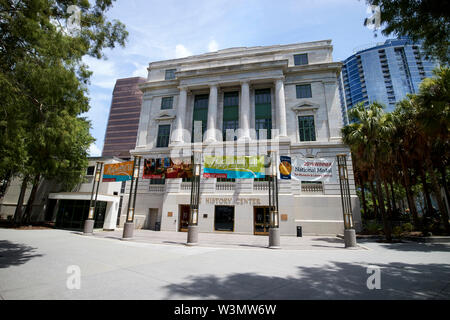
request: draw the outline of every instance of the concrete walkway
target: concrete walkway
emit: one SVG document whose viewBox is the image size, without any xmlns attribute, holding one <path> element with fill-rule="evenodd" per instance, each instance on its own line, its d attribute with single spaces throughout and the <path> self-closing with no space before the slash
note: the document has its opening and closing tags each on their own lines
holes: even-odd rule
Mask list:
<svg viewBox="0 0 450 320">
<path fill-rule="evenodd" d="M 268 236 L 256 235 L 247 235 L 231 233 L 199 233 L 199 247 L 253 249 L 257 248 L 267 250 L 268 244 Z M 280 236 L 281 250 L 328 250 L 345 249 L 344 242 L 342 239 L 332 236 L 306 236 L 302 237 L 286 236 Z M 134 230 L 134 237 L 130 241 L 142 243 L 162 244 L 176 246 L 185 246 L 187 241 L 187 232 L 158 231 L 146 230 Z M 94 231 L 94 236 L 110 239 L 122 240 L 123 229 L 118 229 L 114 231 L 104 231 L 100 230 Z M 360 245 L 357 249 L 364 249 Z"/>
<path fill-rule="evenodd" d="M 71 231 L 57 230 L 22 230 L 0 229 L 0 299 L 215 299 L 263 299 L 267 300 L 292 299 L 450 299 L 450 244 L 405 243 L 385 244 L 373 242 L 362 243 L 368 249 L 350 250 L 337 247 L 343 245 L 333 238 L 301 238 L 283 239 L 285 246 L 291 239 L 294 243 L 291 249 L 272 250 L 256 247 L 242 246 L 239 236 L 233 239 L 237 245 L 228 244 L 219 247 L 219 241 L 225 242 L 225 238 L 217 240 L 216 247 L 188 247 L 177 243 L 182 237 L 173 243 L 151 243 L 147 241 L 123 241 L 109 237 L 114 235 L 82 236 Z M 367 283 L 369 275 L 368 266 L 380 270 L 380 289 L 369 289 Z M 162 237 L 163 233 L 143 232 L 142 237 Z M 80 288 L 73 287 L 73 278 L 78 275 L 80 280 Z M 251 238 L 258 244 L 265 244 L 264 238 Z"/>
</svg>

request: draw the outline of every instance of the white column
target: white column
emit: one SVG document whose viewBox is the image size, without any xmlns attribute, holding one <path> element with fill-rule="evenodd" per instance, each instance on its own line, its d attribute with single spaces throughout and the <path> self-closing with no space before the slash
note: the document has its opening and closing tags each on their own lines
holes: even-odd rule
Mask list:
<svg viewBox="0 0 450 320">
<path fill-rule="evenodd" d="M 185 122 L 186 109 L 187 101 L 187 88 L 185 87 L 180 87 L 180 92 L 178 102 L 176 119 L 175 124 L 176 125 L 173 137 L 173 142 L 179 143 L 183 143 L 183 134 Z"/>
<path fill-rule="evenodd" d="M 208 108 L 207 129 L 206 136 L 206 140 L 212 141 L 216 141 L 216 124 L 218 104 L 218 88 L 216 83 L 210 85 L 210 90 Z"/>
<path fill-rule="evenodd" d="M 238 138 L 241 139 L 246 138 L 250 139 L 250 97 L 249 82 L 244 80 L 241 84 L 241 96 L 239 116 L 239 124 L 240 134 Z"/>
<path fill-rule="evenodd" d="M 277 79 L 275 82 L 275 96 L 277 116 L 277 127 L 279 130 L 279 135 L 284 137 L 287 136 L 286 119 L 286 110 L 285 101 L 284 84 L 283 79 Z"/>
</svg>

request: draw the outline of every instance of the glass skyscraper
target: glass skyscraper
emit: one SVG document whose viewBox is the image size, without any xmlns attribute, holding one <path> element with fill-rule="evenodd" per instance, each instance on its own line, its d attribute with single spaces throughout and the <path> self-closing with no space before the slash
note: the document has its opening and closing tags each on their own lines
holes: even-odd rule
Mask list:
<svg viewBox="0 0 450 320">
<path fill-rule="evenodd" d="M 340 85 L 340 95 L 343 114 L 344 124 L 348 123 L 347 111 L 360 102 L 364 102 L 365 105 L 376 101 L 384 104 L 387 112 L 393 111 L 395 107 L 395 103 L 405 98 L 408 93 L 417 93 L 421 82 L 424 78 L 432 76 L 432 70 L 439 65 L 431 60 L 426 59 L 421 46 L 406 38 L 400 38 L 387 40 L 383 43 L 358 51 L 343 62 Z"/>
</svg>

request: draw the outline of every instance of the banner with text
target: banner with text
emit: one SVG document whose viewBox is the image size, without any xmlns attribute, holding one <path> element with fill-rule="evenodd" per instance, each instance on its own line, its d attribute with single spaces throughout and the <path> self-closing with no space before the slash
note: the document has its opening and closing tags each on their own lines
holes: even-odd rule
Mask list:
<svg viewBox="0 0 450 320">
<path fill-rule="evenodd" d="M 334 159 L 317 158 L 313 159 L 296 156 L 291 157 L 285 156 L 280 156 L 278 165 L 280 173 L 280 179 L 291 179 L 306 181 L 337 182 L 337 177 Z"/>
<path fill-rule="evenodd" d="M 133 161 L 130 161 L 126 162 L 111 164 L 104 164 L 103 178 L 103 182 L 114 182 L 131 180 L 131 178 L 133 170 Z"/>
<path fill-rule="evenodd" d="M 145 159 L 144 162 L 143 179 L 156 179 L 187 178 L 191 178 L 193 174 L 193 168 L 191 158 L 173 158 L 165 157 L 167 158 Z"/>
<path fill-rule="evenodd" d="M 207 178 L 265 178 L 264 156 L 204 156 L 204 171 L 203 176 Z"/>
</svg>

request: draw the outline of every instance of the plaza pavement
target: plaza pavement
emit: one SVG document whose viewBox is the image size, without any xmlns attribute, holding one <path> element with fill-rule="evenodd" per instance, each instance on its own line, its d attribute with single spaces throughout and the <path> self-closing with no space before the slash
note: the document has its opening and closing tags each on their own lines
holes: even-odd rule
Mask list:
<svg viewBox="0 0 450 320">
<path fill-rule="evenodd" d="M 342 240 L 335 237 L 281 237 L 281 250 L 266 249 L 268 237 L 231 234 L 199 234 L 200 245 L 195 247 L 185 247 L 186 233 L 136 230 L 133 241 L 120 241 L 121 229 L 114 232 L 95 232 L 95 236 L 84 236 L 77 232 L 62 230 L 26 230 L 0 229 L 0 299 L 269 299 L 450 299 L 450 244 L 430 243 L 398 243 L 390 244 L 363 241 L 357 250 L 345 249 Z M 380 268 L 381 289 L 368 290 L 367 283 L 367 266 L 375 266 Z M 79 266 L 81 273 L 81 289 L 68 289 L 67 281 L 71 274 L 67 273 L 68 266 Z"/>
</svg>

